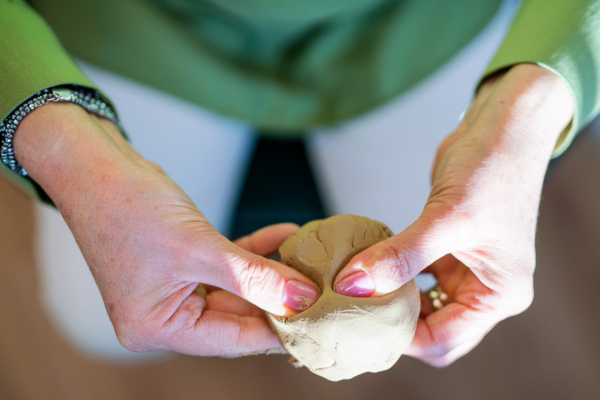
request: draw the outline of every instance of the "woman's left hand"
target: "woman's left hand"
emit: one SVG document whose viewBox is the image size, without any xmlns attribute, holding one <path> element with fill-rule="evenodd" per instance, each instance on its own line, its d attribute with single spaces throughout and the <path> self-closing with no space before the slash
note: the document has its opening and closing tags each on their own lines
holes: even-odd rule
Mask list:
<svg viewBox="0 0 600 400">
<path fill-rule="evenodd" d="M 527 309 L 533 298 L 533 274 L 535 266 L 535 232 L 542 185 L 547 165 L 558 138 L 573 117 L 574 102 L 568 85 L 557 75 L 533 64 L 519 64 L 503 74 L 489 79 L 481 88 L 460 126 L 441 143 L 433 168 L 432 190 L 421 216 L 403 232 L 375 245 L 354 257 L 335 279 L 336 292 L 352 296 L 382 296 L 395 290 L 424 270 L 433 273 L 448 296 L 448 304 L 435 312 L 425 298 L 414 341 L 406 353 L 435 366 L 447 365 L 468 352 L 500 321 Z"/>
<path fill-rule="evenodd" d="M 265 312 L 255 305 L 232 293 L 214 286 L 200 284 L 206 293 L 204 296 L 205 306 L 202 313 L 214 315 L 221 315 L 225 318 L 236 318 L 240 321 L 240 325 L 255 326 L 254 335 L 261 335 L 263 343 L 271 343 L 268 354 L 282 354 L 287 352 L 281 345 L 277 336 L 268 325 L 265 316 Z M 299 228 L 296 224 L 288 223 L 281 223 L 260 229 L 233 242 L 237 246 L 258 256 L 269 257 L 277 252 L 283 242 Z M 255 349 L 255 354 L 262 352 Z"/>
</svg>

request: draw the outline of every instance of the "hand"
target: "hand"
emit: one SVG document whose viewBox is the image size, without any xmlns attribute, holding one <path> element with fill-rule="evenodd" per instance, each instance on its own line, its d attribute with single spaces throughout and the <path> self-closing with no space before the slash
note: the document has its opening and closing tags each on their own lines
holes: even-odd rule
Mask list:
<svg viewBox="0 0 600 400">
<path fill-rule="evenodd" d="M 168 350 L 197 355 L 230 357 L 281 349 L 280 344 L 256 306 L 278 315 L 293 315 L 306 297 L 317 299 L 319 293 L 316 285 L 302 274 L 282 264 L 260 257 L 274 252 L 296 227 L 288 224 L 265 228 L 233 244 L 213 229 L 184 192 L 155 164 L 142 158 L 123 138 L 116 127 L 108 121 L 89 114 L 76 105 L 60 103 L 46 105 L 35 110 L 23 121 L 15 135 L 15 151 L 20 163 L 53 200 L 71 229 L 99 287 L 118 338 L 125 347 L 134 351 Z M 211 291 L 205 298 L 194 292 L 200 282 L 225 290 Z"/>
<path fill-rule="evenodd" d="M 447 365 L 468 352 L 500 321 L 527 309 L 533 298 L 533 275 L 535 264 L 535 230 L 542 185 L 548 162 L 558 137 L 573 117 L 574 104 L 570 90 L 562 79 L 541 67 L 531 64 L 521 64 L 500 75 L 490 79 L 483 85 L 458 129 L 447 137 L 440 146 L 434 163 L 431 192 L 420 218 L 404 231 L 368 249 L 354 257 L 335 279 L 336 292 L 353 296 L 380 296 L 395 290 L 423 270 L 433 273 L 449 298 L 449 303 L 436 312 L 425 298 L 415 337 L 407 353 L 435 366 Z"/>
</svg>

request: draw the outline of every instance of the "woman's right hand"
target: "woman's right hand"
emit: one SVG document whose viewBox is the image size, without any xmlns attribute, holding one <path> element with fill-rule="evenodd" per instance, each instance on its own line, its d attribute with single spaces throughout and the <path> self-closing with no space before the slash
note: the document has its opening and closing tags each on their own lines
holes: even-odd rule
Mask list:
<svg viewBox="0 0 600 400">
<path fill-rule="evenodd" d="M 422 302 L 422 311 L 413 342 L 405 353 L 435 366 L 445 366 L 466 354 L 499 322 L 528 308 L 533 299 L 533 275 L 535 267 L 535 239 L 537 216 L 545 173 L 557 140 L 573 117 L 575 102 L 567 83 L 553 72 L 534 64 L 519 64 L 486 80 L 483 84 L 459 127 L 442 142 L 434 162 L 431 193 L 419 218 L 404 231 L 356 255 L 336 277 L 336 292 L 353 296 L 381 296 L 396 290 L 426 268 L 433 274 L 448 297 L 448 304 L 435 311 L 429 301 Z"/>
<path fill-rule="evenodd" d="M 297 227 L 289 224 L 271 226 L 233 243 L 218 233 L 203 216 L 190 199 L 157 165 L 141 157 L 129 144 L 111 122 L 88 113 L 78 106 L 67 103 L 52 103 L 34 110 L 18 127 L 14 143 L 17 159 L 29 174 L 53 200 L 69 226 L 84 256 L 100 290 L 118 338 L 125 348 L 135 351 L 169 350 L 195 355 L 232 357 L 282 348 L 257 307 L 280 316 L 292 315 L 317 299 L 320 294 L 315 284 L 302 274 L 284 265 L 262 257 L 276 251 L 278 247 Z M 194 291 L 200 282 L 225 290 L 212 292 L 204 298 Z"/>
</svg>

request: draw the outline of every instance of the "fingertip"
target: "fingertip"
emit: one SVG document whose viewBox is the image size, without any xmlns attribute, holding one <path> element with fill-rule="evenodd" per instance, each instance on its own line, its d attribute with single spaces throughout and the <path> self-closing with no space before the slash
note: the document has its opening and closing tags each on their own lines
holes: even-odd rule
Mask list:
<svg viewBox="0 0 600 400">
<path fill-rule="evenodd" d="M 300 227 L 298 224 L 290 222 L 284 222 L 286 223 L 281 223 L 273 225 L 271 226 L 279 226 L 283 228 L 281 229 L 286 229 L 295 231 L 299 229 Z"/>
<path fill-rule="evenodd" d="M 299 225 L 298 225 L 294 223 L 289 223 L 285 222 L 287 223 L 281 223 L 269 225 L 256 231 L 257 232 L 268 231 L 276 231 L 280 234 L 285 234 L 287 233 L 289 235 L 293 233 L 297 230 L 299 229 Z"/>
<path fill-rule="evenodd" d="M 320 296 L 320 291 L 314 287 L 305 283 L 295 280 L 288 280 L 283 287 L 281 298 L 282 303 L 288 308 L 294 312 L 301 312 L 306 310 L 316 303 L 316 302 Z"/>
<path fill-rule="evenodd" d="M 360 270 L 348 275 L 335 284 L 335 291 L 339 294 L 351 297 L 368 297 L 372 295 L 375 290 L 375 283 L 367 272 Z"/>
<path fill-rule="evenodd" d="M 351 275 L 352 275 L 358 271 L 366 271 L 369 269 L 366 265 L 371 265 L 370 262 L 373 255 L 373 247 L 370 247 L 357 254 L 353 256 L 347 264 L 338 273 L 334 280 L 334 288 L 336 288 L 340 282 L 347 279 Z"/>
<path fill-rule="evenodd" d="M 381 263 L 381 256 L 376 245 L 356 255 L 339 273 L 334 282 L 334 290 L 340 294 L 352 297 L 376 297 L 383 296 L 397 289 L 400 285 L 394 285 L 396 276 L 390 276 L 390 272 L 386 265 Z"/>
</svg>

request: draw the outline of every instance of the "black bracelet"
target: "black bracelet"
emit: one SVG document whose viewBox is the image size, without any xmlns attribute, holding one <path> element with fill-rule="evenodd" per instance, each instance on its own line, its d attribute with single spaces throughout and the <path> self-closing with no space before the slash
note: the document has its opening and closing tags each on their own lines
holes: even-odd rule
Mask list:
<svg viewBox="0 0 600 400">
<path fill-rule="evenodd" d="M 79 105 L 88 111 L 102 117 L 106 118 L 120 127 L 116 113 L 97 91 L 89 89 L 85 89 L 72 85 L 46 89 L 37 93 L 29 98 L 3 120 L 0 124 L 0 157 L 3 163 L 8 166 L 11 170 L 23 176 L 27 176 L 27 172 L 23 169 L 17 160 L 14 153 L 13 142 L 14 134 L 19 124 L 26 115 L 35 109 L 51 102 L 71 102 Z"/>
</svg>

